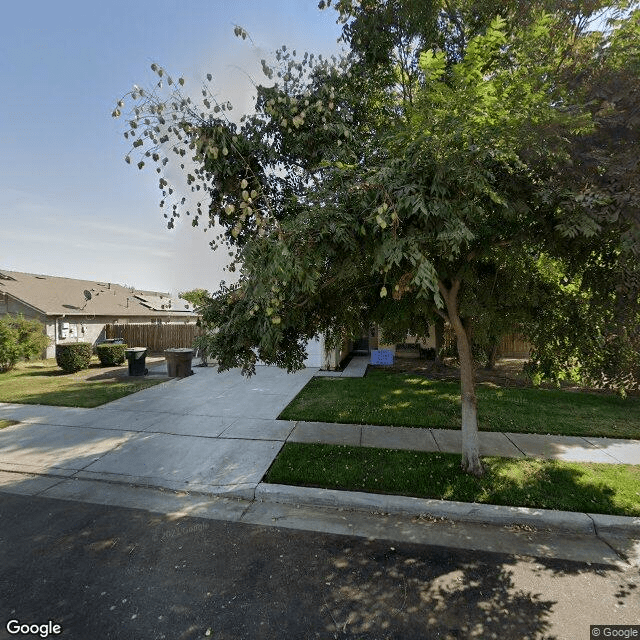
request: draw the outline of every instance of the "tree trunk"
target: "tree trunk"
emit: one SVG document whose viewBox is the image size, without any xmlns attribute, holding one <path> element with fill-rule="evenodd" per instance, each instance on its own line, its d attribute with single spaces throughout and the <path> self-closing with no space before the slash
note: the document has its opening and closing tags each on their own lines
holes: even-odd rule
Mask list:
<svg viewBox="0 0 640 640">
<path fill-rule="evenodd" d="M 499 344 L 499 340 L 495 339 L 491 344 L 489 348 L 487 361 L 486 365 L 486 369 L 490 370 L 494 370 L 497 359 L 497 356 Z"/>
<path fill-rule="evenodd" d="M 435 366 L 438 367 L 442 366 L 443 363 L 441 357 L 442 352 L 444 348 L 444 320 L 438 316 L 435 320 Z"/>
<path fill-rule="evenodd" d="M 459 315 L 457 297 L 461 281 L 455 280 L 449 290 L 440 282 L 440 291 L 445 300 L 449 321 L 456 335 L 460 369 L 462 416 L 462 461 L 461 465 L 464 471 L 478 477 L 482 476 L 484 472 L 479 455 L 479 442 L 477 420 L 477 401 L 475 393 L 475 387 L 473 361 L 471 348 L 467 333 Z"/>
</svg>

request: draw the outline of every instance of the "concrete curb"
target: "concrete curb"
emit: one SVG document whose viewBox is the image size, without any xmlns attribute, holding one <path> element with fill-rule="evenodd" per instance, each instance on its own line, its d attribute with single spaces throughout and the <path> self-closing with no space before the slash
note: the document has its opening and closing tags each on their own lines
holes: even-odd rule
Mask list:
<svg viewBox="0 0 640 640">
<path fill-rule="evenodd" d="M 554 531 L 597 536 L 599 532 L 640 538 L 640 518 L 602 515 L 528 508 L 445 501 L 397 496 L 259 483 L 255 491 L 255 499 L 259 501 L 380 513 L 418 517 L 444 518 L 451 521 L 500 526 L 517 525 Z"/>
<path fill-rule="evenodd" d="M 621 535 L 626 535 L 632 538 L 640 539 L 640 517 L 630 517 L 596 514 L 588 514 L 594 523 L 596 535 L 604 533 L 616 536 Z"/>
</svg>

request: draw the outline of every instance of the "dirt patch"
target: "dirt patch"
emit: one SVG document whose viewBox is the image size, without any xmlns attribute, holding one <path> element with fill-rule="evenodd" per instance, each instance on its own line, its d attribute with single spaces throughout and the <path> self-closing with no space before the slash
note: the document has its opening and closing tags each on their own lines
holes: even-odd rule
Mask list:
<svg viewBox="0 0 640 640">
<path fill-rule="evenodd" d="M 523 371 L 527 358 L 504 358 L 498 359 L 493 370 L 480 367 L 475 368 L 475 379 L 477 384 L 491 384 L 505 388 L 535 388 L 530 379 Z M 454 358 L 445 358 L 444 363 L 438 366 L 433 360 L 420 359 L 415 357 L 407 357 L 402 355 L 397 355 L 392 366 L 385 366 L 384 369 L 404 373 L 409 373 L 423 376 L 429 379 L 459 381 L 460 377 L 459 366 Z M 536 388 L 559 389 L 571 392 L 586 392 L 609 395 L 617 395 L 616 390 L 581 386 L 569 382 L 561 382 L 559 386 L 549 383 L 542 383 Z M 628 391 L 629 395 L 639 396 L 640 392 L 636 391 Z"/>
<path fill-rule="evenodd" d="M 497 361 L 494 369 L 476 368 L 476 383 L 490 383 L 503 387 L 532 387 L 530 380 L 523 373 L 523 367 L 527 359 L 505 358 Z M 460 372 L 455 360 L 447 358 L 443 364 L 437 364 L 432 360 L 398 356 L 395 360 L 394 365 L 384 368 L 394 371 L 419 375 L 432 379 L 458 381 L 460 377 Z"/>
</svg>

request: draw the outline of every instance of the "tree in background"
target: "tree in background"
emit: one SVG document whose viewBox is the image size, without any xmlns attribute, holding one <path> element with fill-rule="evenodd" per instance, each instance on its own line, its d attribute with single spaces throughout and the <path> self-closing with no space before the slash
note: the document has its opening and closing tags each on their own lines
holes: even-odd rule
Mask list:
<svg viewBox="0 0 640 640">
<path fill-rule="evenodd" d="M 141 153 L 138 167 L 155 162 L 169 226 L 183 213 L 192 216 L 192 224 L 223 228 L 211 245 L 231 249 L 230 271 L 240 270 L 239 282 L 216 292 L 203 310 L 203 318 L 218 329 L 207 341 L 221 371 L 239 365 L 246 374 L 254 373 L 257 359 L 292 370 L 303 367 L 306 340 L 322 332 L 331 345 L 377 321 L 388 337 L 410 325 L 418 334 L 438 316 L 455 331 L 461 372 L 463 469 L 480 476 L 472 338 L 489 332 L 499 322 L 530 320 L 551 298 L 539 259 L 558 260 L 567 278 L 592 276 L 584 259 L 611 267 L 592 271 L 609 283 L 613 273 L 630 286 L 620 264 L 631 264 L 640 246 L 637 220 L 606 213 L 615 195 L 598 183 L 585 192 L 585 177 L 591 174 L 575 161 L 593 150 L 601 124 L 578 80 L 596 53 L 603 71 L 618 64 L 628 78 L 637 77 L 636 50 L 615 41 L 639 34 L 637 11 L 624 18 L 614 31 L 589 33 L 565 11 L 538 12 L 539 2 L 517 15 L 522 3 L 505 2 L 504 17 L 472 10 L 489 3 L 345 2 L 335 3 L 351 51 L 342 58 L 329 60 L 280 48 L 273 67 L 263 60 L 264 73 L 274 84 L 257 87 L 256 111 L 235 122 L 228 116 L 231 104 L 215 99 L 205 84 L 200 105 L 182 91 L 183 80 L 164 98 L 159 91 L 161 83 L 177 84 L 155 63 L 159 86 L 152 92 L 133 86 L 134 106 L 125 135 Z M 162 169 L 175 156 L 197 201 L 192 211 L 169 183 Z M 611 108 L 626 126 L 629 119 L 613 104 Z M 119 116 L 124 98 L 113 112 Z"/>
<path fill-rule="evenodd" d="M 193 305 L 194 309 L 199 309 L 203 307 L 207 304 L 211 297 L 207 289 L 197 288 L 179 294 L 179 297 L 185 300 Z"/>
<path fill-rule="evenodd" d="M 12 369 L 20 360 L 28 360 L 36 357 L 40 357 L 51 341 L 44 333 L 44 325 L 36 319 L 28 319 L 19 314 L 18 316 L 5 316 L 0 318 L 0 372 L 5 372 Z"/>
<path fill-rule="evenodd" d="M 201 315 L 199 315 L 197 320 L 196 325 L 202 329 L 202 334 L 195 337 L 192 346 L 196 351 L 196 355 L 201 358 L 201 366 L 208 366 L 208 359 L 216 356 L 210 349 L 210 338 L 216 332 L 216 327 L 209 322 Z M 211 294 L 205 289 L 198 288 L 181 293 L 180 297 L 191 303 L 196 311 L 200 314 L 212 301 Z"/>
</svg>

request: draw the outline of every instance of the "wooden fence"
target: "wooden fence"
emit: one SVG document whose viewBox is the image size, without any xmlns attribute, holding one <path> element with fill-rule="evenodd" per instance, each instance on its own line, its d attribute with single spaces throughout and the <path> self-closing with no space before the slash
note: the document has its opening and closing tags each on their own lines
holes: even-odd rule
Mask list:
<svg viewBox="0 0 640 640">
<path fill-rule="evenodd" d="M 498 347 L 498 357 L 515 358 L 525 358 L 529 357 L 532 347 L 523 337 L 517 334 L 512 334 L 503 336 Z"/>
<path fill-rule="evenodd" d="M 146 324 L 106 324 L 105 329 L 106 339 L 121 338 L 129 346 L 133 347 L 140 346 L 146 347 L 151 352 L 160 353 L 169 348 L 192 348 L 194 338 L 202 333 L 202 329 L 195 324 Z"/>
<path fill-rule="evenodd" d="M 519 334 L 514 333 L 502 336 L 497 351 L 497 356 L 504 358 L 528 358 L 532 349 L 532 345 L 528 342 Z M 456 350 L 456 344 L 455 335 L 452 328 L 447 324 L 445 327 L 444 336 L 445 350 L 450 352 Z"/>
</svg>

